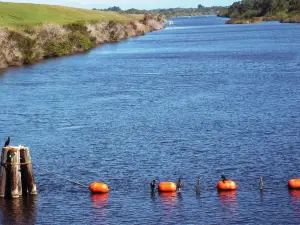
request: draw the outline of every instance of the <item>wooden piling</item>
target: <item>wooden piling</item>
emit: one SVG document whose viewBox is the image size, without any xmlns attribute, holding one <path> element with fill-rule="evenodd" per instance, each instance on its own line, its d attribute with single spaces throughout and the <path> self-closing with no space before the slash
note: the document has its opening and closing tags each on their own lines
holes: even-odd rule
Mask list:
<svg viewBox="0 0 300 225">
<path fill-rule="evenodd" d="M 260 191 L 263 191 L 263 178 L 264 177 L 260 176 Z"/>
<path fill-rule="evenodd" d="M 196 184 L 196 194 L 199 195 L 200 195 L 200 178 L 198 178 Z"/>
<path fill-rule="evenodd" d="M 11 146 L 7 146 L 2 149 L 1 161 L 0 182 L 0 197 L 8 197 L 17 198 L 21 195 L 24 194 L 37 195 L 37 190 L 33 174 L 29 149 L 22 146 L 15 147 Z"/>
<path fill-rule="evenodd" d="M 20 197 L 22 194 L 22 184 L 21 175 L 20 160 L 20 148 L 18 151 L 17 157 L 19 158 L 17 160 L 18 162 L 17 166 L 16 164 L 18 176 L 17 180 L 18 178 L 18 189 Z"/>
<path fill-rule="evenodd" d="M 10 197 L 14 198 L 18 198 L 20 194 L 19 193 L 19 173 L 18 168 L 19 160 L 18 162 L 19 157 L 18 156 L 19 152 L 19 148 L 11 147 L 10 147 L 7 154 L 7 163 L 6 163 L 8 170 L 7 168 L 8 174 L 7 179 L 11 180 L 10 181 L 9 190 L 10 188 L 9 194 L 10 192 Z"/>
<path fill-rule="evenodd" d="M 9 148 L 8 147 L 4 147 L 3 149 L 2 147 L 1 164 L 0 181 L 0 197 L 5 197 L 6 187 L 6 183 L 7 173 L 6 169 L 7 153 Z"/>
<path fill-rule="evenodd" d="M 33 195 L 37 195 L 37 190 L 35 181 L 33 173 L 31 160 L 29 148 L 26 148 L 24 147 L 20 149 L 20 160 L 21 168 L 21 173 L 24 178 L 25 182 L 24 186 L 26 185 L 28 189 L 28 194 Z"/>
</svg>

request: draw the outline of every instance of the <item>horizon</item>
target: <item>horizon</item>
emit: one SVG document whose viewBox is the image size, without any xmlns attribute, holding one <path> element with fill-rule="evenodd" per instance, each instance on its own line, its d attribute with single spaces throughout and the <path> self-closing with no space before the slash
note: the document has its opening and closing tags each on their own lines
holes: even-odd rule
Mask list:
<svg viewBox="0 0 300 225">
<path fill-rule="evenodd" d="M 184 8 L 196 8 L 200 4 L 206 7 L 217 6 L 229 6 L 237 0 L 211 0 L 213 1 L 205 0 L 189 0 L 184 2 L 177 0 L 167 0 L 163 1 L 155 0 L 142 1 L 134 0 L 86 0 L 84 4 L 79 0 L 69 0 L 65 1 L 53 0 L 52 1 L 48 0 L 33 0 L 29 1 L 25 0 L 13 0 L 11 1 L 4 1 L 2 2 L 23 3 L 43 4 L 52 5 L 56 5 L 88 9 L 96 8 L 99 9 L 104 9 L 115 6 L 119 7 L 123 10 L 125 10 L 133 8 L 143 10 L 158 9 L 179 8 L 177 7 Z"/>
</svg>

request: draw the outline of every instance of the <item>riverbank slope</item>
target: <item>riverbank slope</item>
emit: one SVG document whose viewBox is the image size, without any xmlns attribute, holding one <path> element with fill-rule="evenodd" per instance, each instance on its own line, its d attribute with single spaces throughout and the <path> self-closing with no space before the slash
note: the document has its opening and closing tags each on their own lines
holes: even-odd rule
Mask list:
<svg viewBox="0 0 300 225">
<path fill-rule="evenodd" d="M 158 15 L 142 15 L 120 14 L 116 12 L 102 12 L 59 6 L 32 4 L 8 3 L 0 2 L 0 68 L 5 68 L 11 66 L 18 66 L 24 64 L 29 64 L 44 58 L 55 57 L 72 54 L 79 52 L 86 51 L 100 44 L 120 41 L 127 38 L 140 35 L 163 28 L 164 21 L 162 17 Z"/>
</svg>

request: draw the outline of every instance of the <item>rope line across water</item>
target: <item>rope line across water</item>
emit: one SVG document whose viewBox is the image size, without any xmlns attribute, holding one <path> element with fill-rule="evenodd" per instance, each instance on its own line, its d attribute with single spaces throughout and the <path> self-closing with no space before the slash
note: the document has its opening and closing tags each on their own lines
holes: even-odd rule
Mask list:
<svg viewBox="0 0 300 225">
<path fill-rule="evenodd" d="M 90 187 L 86 185 L 78 182 L 79 181 L 76 181 L 66 178 L 63 176 L 54 172 L 44 169 L 37 165 L 38 164 L 33 163 L 34 166 L 38 168 L 38 169 L 43 171 L 54 175 L 59 177 L 64 180 L 69 181 L 67 182 L 73 183 L 85 188 L 86 188 Z"/>
<path fill-rule="evenodd" d="M 23 163 L 2 163 L 3 166 L 8 166 L 6 165 L 11 166 L 24 165 L 28 165 L 33 163 L 30 162 L 27 162 Z"/>
</svg>

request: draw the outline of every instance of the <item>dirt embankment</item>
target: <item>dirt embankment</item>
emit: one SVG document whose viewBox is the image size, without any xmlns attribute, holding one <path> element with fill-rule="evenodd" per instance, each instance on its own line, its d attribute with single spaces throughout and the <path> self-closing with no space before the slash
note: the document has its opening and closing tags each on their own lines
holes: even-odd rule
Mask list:
<svg viewBox="0 0 300 225">
<path fill-rule="evenodd" d="M 61 25 L 52 23 L 46 24 L 36 28 L 28 30 L 14 30 L 6 28 L 0 28 L 0 68 L 5 68 L 11 66 L 19 66 L 23 64 L 30 64 L 42 59 L 47 58 L 73 54 L 77 52 L 86 51 L 98 45 L 106 43 L 115 42 L 134 36 L 144 35 L 146 33 L 165 28 L 164 27 L 164 21 L 162 17 L 157 15 L 146 15 L 141 20 L 124 23 L 113 21 L 84 24 L 80 23 L 74 23 L 66 25 Z"/>
</svg>

